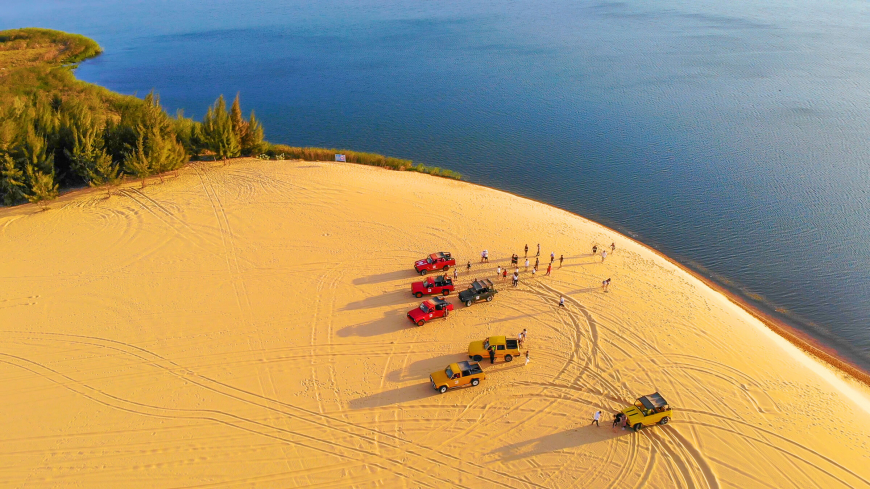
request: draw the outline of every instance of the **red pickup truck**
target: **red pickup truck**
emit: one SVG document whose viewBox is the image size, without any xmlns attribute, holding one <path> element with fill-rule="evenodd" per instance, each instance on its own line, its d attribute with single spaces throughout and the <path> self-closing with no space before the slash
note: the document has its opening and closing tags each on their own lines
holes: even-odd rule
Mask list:
<svg viewBox="0 0 870 489">
<path fill-rule="evenodd" d="M 414 268 L 419 274 L 424 275 L 429 271 L 438 270 L 447 271 L 450 266 L 456 266 L 456 261 L 449 252 L 438 252 L 430 254 L 427 258 L 415 262 Z"/>
<path fill-rule="evenodd" d="M 455 290 L 452 280 L 445 275 L 432 278 L 428 278 L 421 282 L 416 282 L 412 284 L 412 294 L 418 298 L 422 297 L 424 295 L 438 295 L 436 294 L 446 295 Z"/>
<path fill-rule="evenodd" d="M 423 326 L 426 321 L 437 318 L 449 316 L 449 312 L 453 310 L 454 306 L 441 298 L 433 298 L 433 299 L 425 301 L 418 307 L 408 312 L 407 317 L 418 326 Z"/>
</svg>

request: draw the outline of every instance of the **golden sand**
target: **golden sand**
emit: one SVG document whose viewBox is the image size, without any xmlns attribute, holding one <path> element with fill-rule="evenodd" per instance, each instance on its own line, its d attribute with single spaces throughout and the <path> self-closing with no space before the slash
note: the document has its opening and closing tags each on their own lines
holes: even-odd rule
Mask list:
<svg viewBox="0 0 870 489">
<path fill-rule="evenodd" d="M 46 213 L 31 205 L 0 210 L 0 388 L 0 484 L 4 487 L 408 487 L 749 488 L 812 488 L 867 487 L 870 482 L 870 423 L 866 393 L 815 362 L 718 293 L 644 246 L 576 215 L 495 190 L 419 174 L 345 164 L 238 160 L 225 168 L 213 163 L 193 164 L 159 186 L 126 185 L 119 196 L 86 191 L 61 197 Z M 499 279 L 496 300 L 466 308 L 451 294 L 456 310 L 448 317 L 416 328 L 404 315 L 420 301 L 410 295 L 414 260 L 441 249 L 472 263 L 472 273 L 460 272 L 461 287 L 475 277 L 490 277 L 528 242 L 531 256 L 540 242 L 544 264 L 552 251 L 566 260 L 549 278 L 522 270 L 518 289 Z M 464 358 L 468 343 L 492 334 L 514 335 L 527 327 L 531 364 L 482 362 L 488 378 L 481 385 L 437 394 L 428 381 L 429 373 Z M 658 391 L 674 406 L 673 422 L 636 432 L 610 428 L 610 414 L 640 395 Z M 604 262 L 590 250 L 613 243 L 618 247 Z M 604 411 L 601 427 L 589 426 L 594 411 Z M 478 263 L 483 249 L 490 253 L 489 265 Z M 613 279 L 608 293 L 600 288 L 605 278 Z"/>
</svg>

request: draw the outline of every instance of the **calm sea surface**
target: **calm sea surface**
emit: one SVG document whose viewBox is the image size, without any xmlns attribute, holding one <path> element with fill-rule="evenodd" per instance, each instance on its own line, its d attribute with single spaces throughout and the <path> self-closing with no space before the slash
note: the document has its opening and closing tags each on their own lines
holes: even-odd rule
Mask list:
<svg viewBox="0 0 870 489">
<path fill-rule="evenodd" d="M 241 93 L 244 110 L 256 109 L 271 141 L 378 152 L 457 170 L 470 180 L 538 199 L 575 212 L 624 232 L 719 280 L 781 318 L 790 320 L 867 368 L 870 364 L 870 8 L 868 1 L 676 0 L 607 2 L 559 0 L 530 2 L 385 0 L 371 1 L 92 1 L 0 0 L 0 28 L 39 26 L 81 33 L 100 42 L 106 54 L 79 67 L 78 77 L 127 94 L 157 89 L 165 106 L 199 118 L 218 95 Z"/>
</svg>

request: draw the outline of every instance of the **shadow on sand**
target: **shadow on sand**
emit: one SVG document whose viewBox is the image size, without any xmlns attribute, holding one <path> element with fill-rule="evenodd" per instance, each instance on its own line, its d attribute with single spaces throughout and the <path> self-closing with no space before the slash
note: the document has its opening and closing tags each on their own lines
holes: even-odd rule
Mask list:
<svg viewBox="0 0 870 489">
<path fill-rule="evenodd" d="M 417 379 L 423 380 L 428 378 L 429 374 L 437 370 L 445 368 L 448 364 L 468 359 L 467 355 L 463 355 L 456 353 L 451 353 L 432 358 L 423 359 L 414 362 L 404 368 L 394 370 L 388 373 L 386 377 L 388 381 L 395 382 L 402 382 Z"/>
<path fill-rule="evenodd" d="M 357 310 L 387 306 L 392 306 L 404 303 L 419 303 L 420 299 L 413 296 L 410 292 L 410 287 L 384 293 L 379 295 L 368 297 L 362 300 L 349 303 L 340 309 L 342 311 L 353 310 Z"/>
<path fill-rule="evenodd" d="M 344 327 L 335 333 L 340 337 L 350 337 L 354 336 L 363 337 L 371 337 L 394 332 L 410 326 L 415 327 L 406 317 L 406 312 L 399 310 L 392 310 L 385 313 L 383 318 L 368 322 Z"/>
<path fill-rule="evenodd" d="M 418 400 L 439 394 L 433 389 L 427 377 L 425 381 L 415 384 L 400 388 L 374 394 L 355 399 L 349 400 L 349 407 L 352 409 L 360 409 L 373 408 L 403 403 Z"/>
<path fill-rule="evenodd" d="M 409 270 L 401 270 L 371 275 L 364 277 L 359 277 L 353 280 L 354 285 L 374 284 L 388 282 L 401 279 L 409 279 L 421 276 L 409 268 Z M 417 280 L 422 280 L 422 277 Z"/>
<path fill-rule="evenodd" d="M 601 420 L 601 427 L 590 425 L 580 427 L 505 446 L 492 451 L 487 455 L 498 457 L 500 462 L 510 462 L 545 453 L 549 453 L 623 436 L 635 435 L 633 430 L 612 429 L 609 421 Z"/>
</svg>

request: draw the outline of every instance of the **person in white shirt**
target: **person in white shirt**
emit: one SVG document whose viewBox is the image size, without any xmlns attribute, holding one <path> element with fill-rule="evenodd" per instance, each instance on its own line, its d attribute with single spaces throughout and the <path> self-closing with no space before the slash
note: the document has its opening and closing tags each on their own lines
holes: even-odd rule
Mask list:
<svg viewBox="0 0 870 489">
<path fill-rule="evenodd" d="M 599 410 L 597 411 L 596 411 L 593 417 L 593 419 L 591 424 L 595 424 L 598 427 L 600 427 L 599 422 L 601 414 L 601 411 Z"/>
</svg>

